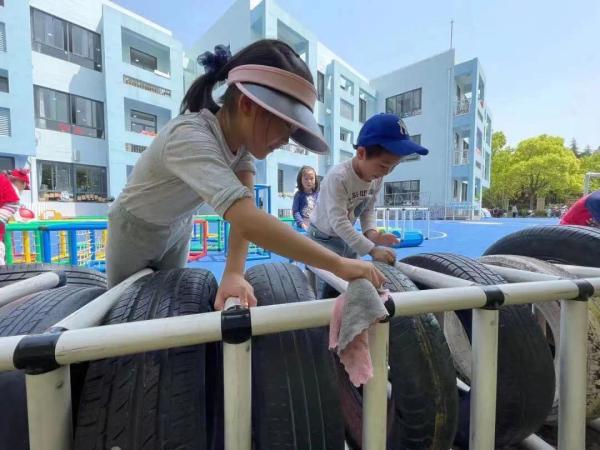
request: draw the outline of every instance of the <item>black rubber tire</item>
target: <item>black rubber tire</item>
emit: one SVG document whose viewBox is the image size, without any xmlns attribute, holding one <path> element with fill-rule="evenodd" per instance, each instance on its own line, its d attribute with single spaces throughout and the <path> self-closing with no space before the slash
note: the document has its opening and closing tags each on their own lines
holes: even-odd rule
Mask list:
<svg viewBox="0 0 600 450">
<path fill-rule="evenodd" d="M 555 376 L 552 357 L 544 336 L 527 304 L 516 306 L 505 306 L 500 309 L 498 344 L 498 370 L 496 416 L 496 446 L 499 447 L 517 444 L 542 426 L 552 406 L 555 388 Z M 482 264 L 469 258 L 457 255 L 441 253 L 413 255 L 403 259 L 405 263 L 475 282 L 482 285 L 505 284 L 504 279 Z M 455 443 L 460 446 L 468 446 L 469 436 L 470 394 L 460 391 L 460 417 L 458 430 Z M 471 310 L 455 311 L 471 340 L 472 317 Z"/>
<path fill-rule="evenodd" d="M 83 389 L 76 428 L 74 450 L 102 450 L 114 448 L 125 450 L 150 449 L 213 449 L 215 439 L 222 435 L 222 369 L 220 344 L 210 344 L 174 348 L 91 362 Z M 209 312 L 217 290 L 217 284 L 211 272 L 199 269 L 172 269 L 153 273 L 136 281 L 124 294 L 105 320 L 105 325 Z"/>
<path fill-rule="evenodd" d="M 389 362 L 390 368 L 389 379 L 392 386 L 392 396 L 390 400 L 388 423 L 388 450 L 418 450 L 425 449 L 446 450 L 452 446 L 458 422 L 458 398 L 455 373 L 451 354 L 441 329 L 433 314 L 426 314 L 415 317 L 396 316 L 390 322 Z M 349 446 L 354 449 L 362 449 L 362 392 L 351 384 L 342 366 L 338 363 L 338 368 L 346 426 L 346 433 Z M 397 292 L 417 290 L 416 286 L 403 274 L 393 267 L 382 263 L 374 263 L 387 279 L 385 287 L 392 292 Z"/>
<path fill-rule="evenodd" d="M 510 254 L 515 255 L 527 256 L 547 261 L 573 265 L 600 267 L 600 229 L 591 227 L 577 226 L 538 226 L 524 229 L 501 238 L 484 252 L 484 255 Z"/>
<path fill-rule="evenodd" d="M 339 400 L 334 360 L 326 345 L 328 333 L 327 328 L 315 328 L 254 337 L 252 348 L 252 401 L 254 448 L 258 450 L 344 450 L 344 428 L 339 409 Z M 247 271 L 246 278 L 253 287 L 259 306 L 302 302 L 314 300 L 314 295 L 303 272 L 295 265 L 284 263 L 256 265 Z"/>
<path fill-rule="evenodd" d="M 600 417 L 600 387 L 598 383 L 600 372 L 600 297 L 593 297 L 588 302 L 588 334 L 587 357 L 587 400 L 586 411 L 587 419 L 591 420 Z M 480 258 L 480 262 L 496 266 L 513 268 L 533 272 L 557 276 L 566 279 L 576 279 L 577 277 L 551 263 L 529 257 L 513 255 L 487 255 Z M 559 363 L 557 351 L 560 344 L 560 301 L 553 302 L 542 302 L 534 304 L 538 314 L 542 316 L 544 320 L 543 329 L 546 333 L 548 343 L 555 358 L 555 368 L 558 379 Z M 554 403 L 546 422 L 550 424 L 556 424 L 558 420 L 558 412 L 559 394 L 557 385 Z"/>
<path fill-rule="evenodd" d="M 6 266 L 0 266 L 0 287 L 50 271 L 61 271 L 65 273 L 67 277 L 67 283 L 73 285 L 107 288 L 106 276 L 101 272 L 76 266 L 53 264 L 39 264 L 17 264 Z"/>
<path fill-rule="evenodd" d="M 103 293 L 104 289 L 96 287 L 65 286 L 60 288 L 41 292 L 30 296 L 27 302 L 21 303 L 18 307 L 8 310 L 0 311 L 0 337 L 41 333 L 62 319 L 83 306 Z M 0 372 L 0 443 L 0 447 L 12 450 L 29 450 L 27 408 L 24 374 L 20 371 Z M 72 398 L 76 401 L 79 396 L 87 364 L 71 365 L 71 382 Z"/>
</svg>

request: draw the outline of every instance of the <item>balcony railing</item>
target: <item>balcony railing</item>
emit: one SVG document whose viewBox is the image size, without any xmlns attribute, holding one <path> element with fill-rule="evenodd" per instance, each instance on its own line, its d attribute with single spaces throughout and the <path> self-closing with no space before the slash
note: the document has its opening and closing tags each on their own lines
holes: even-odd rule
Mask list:
<svg viewBox="0 0 600 450">
<path fill-rule="evenodd" d="M 468 164 L 469 160 L 469 150 L 470 149 L 466 148 L 455 147 L 453 157 L 453 164 L 456 165 L 461 165 Z"/>
<path fill-rule="evenodd" d="M 293 153 L 304 155 L 309 155 L 309 151 L 304 148 L 294 143 L 289 142 L 280 147 L 280 149 Z"/>
<path fill-rule="evenodd" d="M 456 110 L 456 115 L 460 115 L 469 113 L 470 109 L 470 104 L 472 102 L 468 99 L 464 98 L 462 99 L 457 101 Z"/>
<path fill-rule="evenodd" d="M 123 75 L 123 80 L 124 84 L 139 88 L 158 95 L 163 96 L 171 97 L 171 90 L 166 88 L 165 88 L 149 83 L 143 81 L 129 76 L 127 75 Z"/>
</svg>

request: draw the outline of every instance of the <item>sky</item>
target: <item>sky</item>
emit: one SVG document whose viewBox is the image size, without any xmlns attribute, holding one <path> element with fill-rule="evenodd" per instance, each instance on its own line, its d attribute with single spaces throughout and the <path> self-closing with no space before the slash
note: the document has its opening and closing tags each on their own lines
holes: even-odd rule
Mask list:
<svg viewBox="0 0 600 450">
<path fill-rule="evenodd" d="M 580 150 L 588 145 L 593 149 L 600 147 L 600 1 L 594 0 L 503 0 L 424 0 L 419 2 L 404 0 L 276 0 L 278 4 L 314 33 L 319 40 L 365 76 L 373 78 L 447 50 L 450 46 L 450 20 L 454 21 L 453 41 L 457 63 L 479 57 L 486 79 L 486 99 L 492 113 L 494 131 L 503 131 L 510 145 L 516 145 L 521 140 L 543 134 L 562 136 L 568 145 L 574 137 Z M 174 36 L 188 49 L 229 7 L 234 0 L 112 0 L 172 31 Z"/>
</svg>

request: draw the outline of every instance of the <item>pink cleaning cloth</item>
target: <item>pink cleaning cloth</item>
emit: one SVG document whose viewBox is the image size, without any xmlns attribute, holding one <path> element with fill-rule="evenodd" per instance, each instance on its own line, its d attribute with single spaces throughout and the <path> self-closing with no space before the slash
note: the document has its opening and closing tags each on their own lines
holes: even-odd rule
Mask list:
<svg viewBox="0 0 600 450">
<path fill-rule="evenodd" d="M 373 375 L 373 371 L 368 342 L 368 328 L 372 325 L 389 316 L 384 304 L 389 295 L 388 291 L 379 294 L 371 283 L 366 280 L 355 280 L 349 284 L 347 292 L 337 297 L 330 322 L 329 349 L 336 351 L 339 358 L 349 376 L 350 381 L 357 387 L 367 382 Z"/>
</svg>

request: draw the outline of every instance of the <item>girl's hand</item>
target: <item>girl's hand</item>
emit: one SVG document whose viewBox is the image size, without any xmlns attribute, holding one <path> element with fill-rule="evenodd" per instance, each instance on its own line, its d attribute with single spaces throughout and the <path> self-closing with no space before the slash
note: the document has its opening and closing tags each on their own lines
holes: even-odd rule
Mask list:
<svg viewBox="0 0 600 450">
<path fill-rule="evenodd" d="M 386 279 L 382 273 L 371 263 L 366 261 L 347 258 L 341 258 L 341 262 L 334 274 L 347 281 L 351 281 L 355 279 L 364 278 L 368 280 L 378 289 L 382 286 Z"/>
<path fill-rule="evenodd" d="M 238 297 L 243 308 L 253 307 L 257 305 L 257 301 L 254 295 L 253 287 L 247 282 L 241 274 L 233 273 L 224 273 L 216 295 L 214 307 L 215 310 L 222 310 L 228 297 Z"/>
</svg>

